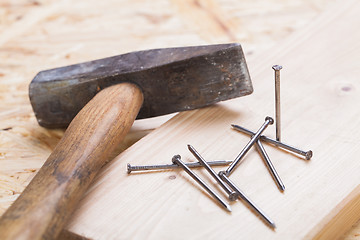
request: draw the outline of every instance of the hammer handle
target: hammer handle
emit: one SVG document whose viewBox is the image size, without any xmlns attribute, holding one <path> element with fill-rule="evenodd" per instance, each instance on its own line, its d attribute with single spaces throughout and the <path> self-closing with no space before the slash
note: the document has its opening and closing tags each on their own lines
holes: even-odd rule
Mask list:
<svg viewBox="0 0 360 240">
<path fill-rule="evenodd" d="M 0 219 L 0 239 L 55 239 L 60 232 L 79 201 L 98 172 L 107 160 L 117 145 L 123 140 L 133 123 L 143 102 L 143 96 L 140 89 L 136 85 L 128 83 L 122 83 L 101 90 L 76 116 L 71 123 L 53 152 L 24 191 Z"/>
</svg>

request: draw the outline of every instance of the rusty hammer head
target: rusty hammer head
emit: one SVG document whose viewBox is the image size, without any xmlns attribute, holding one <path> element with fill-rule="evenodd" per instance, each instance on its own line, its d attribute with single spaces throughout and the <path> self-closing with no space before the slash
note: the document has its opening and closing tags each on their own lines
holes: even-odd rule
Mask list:
<svg viewBox="0 0 360 240">
<path fill-rule="evenodd" d="M 134 52 L 121 55 L 73 65 L 39 72 L 32 81 L 29 88 L 29 93 L 32 106 L 38 121 L 41 126 L 52 128 L 66 127 L 87 102 L 91 100 L 100 90 L 109 86 L 123 82 L 131 82 L 139 86 L 144 96 L 144 102 L 137 119 L 157 116 L 206 106 L 217 102 L 250 94 L 253 90 L 245 59 L 240 45 L 235 43 L 203 46 L 158 49 Z"/>
</svg>

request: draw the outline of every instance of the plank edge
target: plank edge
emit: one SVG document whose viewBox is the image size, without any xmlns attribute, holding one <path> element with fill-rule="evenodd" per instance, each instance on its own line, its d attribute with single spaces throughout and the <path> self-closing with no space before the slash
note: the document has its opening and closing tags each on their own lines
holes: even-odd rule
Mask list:
<svg viewBox="0 0 360 240">
<path fill-rule="evenodd" d="M 354 224 L 358 221 L 360 214 L 360 184 L 354 190 L 335 207 L 322 221 L 322 223 L 316 226 L 306 235 L 305 239 L 323 240 L 330 239 L 341 239 L 345 233 L 349 231 Z"/>
</svg>

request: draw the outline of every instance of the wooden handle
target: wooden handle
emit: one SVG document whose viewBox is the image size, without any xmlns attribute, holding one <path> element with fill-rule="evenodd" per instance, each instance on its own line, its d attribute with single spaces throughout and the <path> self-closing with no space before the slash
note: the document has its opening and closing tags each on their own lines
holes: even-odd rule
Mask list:
<svg viewBox="0 0 360 240">
<path fill-rule="evenodd" d="M 84 193 L 93 179 L 114 149 L 123 139 L 132 125 L 143 102 L 143 96 L 140 90 L 136 85 L 128 83 L 122 83 L 107 88 L 99 92 L 78 114 L 72 121 L 61 140 L 37 174 L 20 196 L 4 214 L 0 220 L 0 239 L 54 239 L 58 235 Z"/>
</svg>

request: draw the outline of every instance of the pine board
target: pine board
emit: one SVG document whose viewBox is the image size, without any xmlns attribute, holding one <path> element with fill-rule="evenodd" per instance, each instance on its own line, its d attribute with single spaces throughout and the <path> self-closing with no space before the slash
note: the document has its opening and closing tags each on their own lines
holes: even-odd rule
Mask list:
<svg viewBox="0 0 360 240">
<path fill-rule="evenodd" d="M 253 79 L 255 91 L 251 96 L 230 101 L 207 108 L 179 114 L 132 146 L 105 167 L 96 182 L 87 193 L 69 226 L 70 231 L 95 239 L 220 239 L 265 239 L 327 239 L 339 237 L 357 220 L 360 212 L 359 202 L 360 198 L 360 164 L 357 159 L 360 150 L 357 136 L 360 132 L 357 121 L 360 117 L 360 110 L 355 106 L 360 100 L 359 89 L 360 35 L 356 29 L 360 28 L 359 3 L 352 1 L 328 11 L 309 27 L 299 32 L 277 47 L 268 51 L 249 64 Z M 275 232 L 268 228 L 242 203 L 236 202 L 231 205 L 233 210 L 231 214 L 224 211 L 182 171 L 169 171 L 127 175 L 126 164 L 167 163 L 174 154 L 181 154 L 186 161 L 195 161 L 186 149 L 186 144 L 191 143 L 207 159 L 234 159 L 249 138 L 230 129 L 230 123 L 236 123 L 255 130 L 261 125 L 266 115 L 272 115 L 273 110 L 272 71 L 270 67 L 274 63 L 285 64 L 282 77 L 283 140 L 292 144 L 315 152 L 311 161 L 306 161 L 273 148 L 266 148 L 287 188 L 284 194 L 279 193 L 256 151 L 251 151 L 244 162 L 231 177 L 248 196 L 273 218 L 278 227 Z M 203 171 L 198 171 L 206 180 L 212 181 Z M 267 131 L 270 136 L 274 136 L 273 129 Z"/>
</svg>

